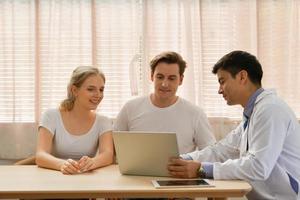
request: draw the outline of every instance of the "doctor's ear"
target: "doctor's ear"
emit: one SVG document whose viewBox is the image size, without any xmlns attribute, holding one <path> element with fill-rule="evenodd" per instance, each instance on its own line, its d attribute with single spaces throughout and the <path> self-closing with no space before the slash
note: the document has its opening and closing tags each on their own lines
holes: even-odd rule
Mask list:
<svg viewBox="0 0 300 200">
<path fill-rule="evenodd" d="M 238 78 L 241 82 L 245 83 L 248 79 L 248 72 L 245 70 L 241 70 L 238 74 Z"/>
</svg>

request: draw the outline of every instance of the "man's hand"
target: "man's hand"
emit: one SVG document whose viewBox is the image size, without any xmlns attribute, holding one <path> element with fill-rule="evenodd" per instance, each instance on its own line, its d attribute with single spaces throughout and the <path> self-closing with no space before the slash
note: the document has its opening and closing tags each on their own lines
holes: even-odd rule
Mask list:
<svg viewBox="0 0 300 200">
<path fill-rule="evenodd" d="M 194 178 L 198 177 L 198 171 L 201 165 L 199 162 L 191 160 L 185 160 L 177 158 L 171 158 L 168 164 L 168 169 L 170 174 L 175 177 L 184 178 Z"/>
</svg>

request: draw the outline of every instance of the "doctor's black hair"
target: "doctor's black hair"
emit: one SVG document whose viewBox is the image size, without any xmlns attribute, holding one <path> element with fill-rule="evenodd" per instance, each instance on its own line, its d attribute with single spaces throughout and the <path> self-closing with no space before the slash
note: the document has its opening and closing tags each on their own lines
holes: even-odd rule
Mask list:
<svg viewBox="0 0 300 200">
<path fill-rule="evenodd" d="M 230 73 L 233 78 L 235 78 L 236 74 L 242 70 L 248 71 L 247 72 L 249 77 L 252 82 L 257 85 L 261 86 L 261 82 L 263 74 L 262 67 L 257 58 L 253 55 L 249 53 L 244 51 L 237 50 L 229 53 L 223 56 L 214 66 L 212 70 L 212 74 L 217 74 L 218 70 L 224 70 Z"/>
</svg>

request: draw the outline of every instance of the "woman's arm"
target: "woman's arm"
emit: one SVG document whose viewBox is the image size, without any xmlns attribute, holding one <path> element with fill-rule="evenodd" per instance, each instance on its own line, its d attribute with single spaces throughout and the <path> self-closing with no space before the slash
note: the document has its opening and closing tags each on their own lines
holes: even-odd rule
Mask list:
<svg viewBox="0 0 300 200">
<path fill-rule="evenodd" d="M 65 174 L 74 174 L 79 172 L 78 167 L 78 163 L 75 161 L 71 159 L 66 160 L 60 159 L 52 155 L 51 154 L 53 142 L 53 134 L 52 134 L 45 128 L 40 126 L 39 130 L 38 141 L 37 145 L 36 158 L 36 164 L 41 167 L 58 170 Z"/>
<path fill-rule="evenodd" d="M 89 156 L 84 156 L 78 161 L 81 171 L 82 172 L 89 171 L 94 169 L 112 164 L 114 159 L 114 148 L 112 135 L 112 131 L 110 131 L 103 133 L 99 138 L 99 151 L 98 153 L 95 157 L 91 158 L 87 157 Z"/>
</svg>

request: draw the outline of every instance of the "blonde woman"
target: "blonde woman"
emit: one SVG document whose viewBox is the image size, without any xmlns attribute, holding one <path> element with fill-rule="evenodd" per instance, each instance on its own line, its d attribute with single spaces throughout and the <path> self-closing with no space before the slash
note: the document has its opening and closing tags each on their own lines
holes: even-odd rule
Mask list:
<svg viewBox="0 0 300 200">
<path fill-rule="evenodd" d="M 64 174 L 75 174 L 82 173 L 111 164 L 113 161 L 113 157 L 112 122 L 106 117 L 100 115 L 95 112 L 104 95 L 105 77 L 103 73 L 94 67 L 84 66 L 80 66 L 73 71 L 71 79 L 68 86 L 68 97 L 61 104 L 59 108 L 55 109 L 50 109 L 45 112 L 39 126 L 39 133 L 36 156 L 36 164 L 41 167 L 59 170 Z"/>
</svg>

